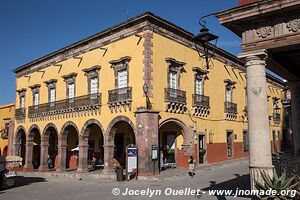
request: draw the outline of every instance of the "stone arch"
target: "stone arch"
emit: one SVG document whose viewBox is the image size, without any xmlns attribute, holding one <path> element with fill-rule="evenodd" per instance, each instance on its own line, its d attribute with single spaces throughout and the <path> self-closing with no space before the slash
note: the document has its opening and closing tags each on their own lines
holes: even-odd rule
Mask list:
<svg viewBox="0 0 300 200">
<path fill-rule="evenodd" d="M 103 135 L 105 132 L 105 131 L 102 125 L 98 120 L 94 119 L 90 119 L 86 121 L 81 130 L 80 135 L 81 136 L 85 136 L 85 137 L 89 136 L 85 134 L 85 131 L 88 126 L 92 124 L 95 124 L 99 126 L 102 132 Z"/>
<path fill-rule="evenodd" d="M 24 130 L 23 131 L 25 134 L 26 136 L 26 130 L 23 125 L 19 125 L 15 132 L 15 139 L 14 137 L 16 143 L 18 140 L 18 138 L 20 130 Z"/>
<path fill-rule="evenodd" d="M 3 156 L 7 156 L 8 148 L 8 146 L 6 145 L 3 150 L 2 154 Z"/>
<path fill-rule="evenodd" d="M 80 133 L 78 128 L 76 124 L 74 122 L 70 121 L 67 122 L 62 126 L 59 137 L 67 137 L 67 134 L 66 136 L 64 132 L 65 130 L 68 126 L 73 126 L 76 130 L 78 137 L 80 136 L 78 134 Z"/>
<path fill-rule="evenodd" d="M 171 118 L 167 119 L 160 123 L 159 128 L 159 129 L 164 125 L 168 123 L 172 122 L 178 125 L 182 128 L 183 132 L 182 131 L 183 138 L 185 143 L 189 141 L 189 133 L 188 135 L 189 131 L 188 128 L 185 123 L 178 119 L 174 118 Z"/>
<path fill-rule="evenodd" d="M 42 135 L 42 136 L 46 136 L 47 134 L 47 129 L 52 128 L 50 127 L 54 128 L 58 135 L 58 133 L 59 133 L 57 128 L 55 124 L 51 123 L 48 123 L 43 130 Z"/>
<path fill-rule="evenodd" d="M 29 140 L 34 138 L 34 133 L 32 131 L 33 129 L 37 129 L 40 135 L 41 133 L 40 128 L 37 126 L 39 125 L 33 124 L 29 129 L 28 137 L 27 137 Z"/>
<path fill-rule="evenodd" d="M 136 137 L 137 133 L 136 135 L 136 129 L 134 123 L 126 116 L 118 116 L 114 118 L 109 124 L 106 130 L 105 138 L 106 136 L 106 141 L 110 143 L 113 143 L 114 139 L 114 132 L 110 131 L 113 129 L 114 125 L 118 123 L 119 122 L 123 121 L 128 123 L 132 129 L 135 137 Z"/>
</svg>

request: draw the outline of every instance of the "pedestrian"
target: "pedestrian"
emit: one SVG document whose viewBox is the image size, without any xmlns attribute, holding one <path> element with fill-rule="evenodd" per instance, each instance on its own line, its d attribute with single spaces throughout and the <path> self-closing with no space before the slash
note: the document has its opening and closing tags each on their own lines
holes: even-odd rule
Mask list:
<svg viewBox="0 0 300 200">
<path fill-rule="evenodd" d="M 195 166 L 195 162 L 192 155 L 191 157 L 190 155 L 190 159 L 188 160 L 189 172 L 188 172 L 191 177 L 195 176 L 194 175 Z"/>
<path fill-rule="evenodd" d="M 164 167 L 164 156 L 163 151 L 160 151 L 160 171 L 163 171 Z"/>
</svg>

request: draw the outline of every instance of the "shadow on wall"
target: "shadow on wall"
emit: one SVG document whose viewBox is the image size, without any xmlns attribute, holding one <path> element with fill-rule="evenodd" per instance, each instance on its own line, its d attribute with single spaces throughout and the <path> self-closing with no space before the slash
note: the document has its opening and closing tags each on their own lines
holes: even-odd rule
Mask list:
<svg viewBox="0 0 300 200">
<path fill-rule="evenodd" d="M 230 195 L 221 194 L 217 195 L 218 194 L 212 195 L 214 196 L 219 200 L 224 200 L 228 199 L 226 197 L 230 196 L 233 197 L 236 193 L 236 191 L 240 191 L 251 190 L 250 182 L 250 178 L 249 174 L 242 175 L 238 174 L 233 174 L 236 176 L 235 178 L 224 182 L 218 183 L 215 181 L 210 181 L 210 186 L 206 188 L 202 188 L 203 191 L 215 190 L 217 191 L 232 190 L 232 194 Z M 237 197 L 251 198 L 251 196 L 247 195 L 243 195 L 242 192 L 239 196 L 238 194 Z M 201 195 L 197 197 L 200 199 L 201 197 Z"/>
</svg>

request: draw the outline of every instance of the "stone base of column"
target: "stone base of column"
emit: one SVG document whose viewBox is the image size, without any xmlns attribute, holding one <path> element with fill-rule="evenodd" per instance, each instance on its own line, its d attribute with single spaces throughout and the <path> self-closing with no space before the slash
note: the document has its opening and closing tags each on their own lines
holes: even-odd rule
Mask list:
<svg viewBox="0 0 300 200">
<path fill-rule="evenodd" d="M 264 184 L 264 181 L 261 175 L 261 171 L 263 171 L 270 175 L 271 176 L 273 176 L 273 171 L 274 167 L 273 165 L 271 166 L 249 166 L 250 171 L 250 175 L 251 189 L 256 189 L 255 187 L 255 183 L 254 179 L 255 180 L 263 184 Z"/>
<path fill-rule="evenodd" d="M 102 170 L 102 174 L 108 174 L 106 175 L 116 174 L 115 169 L 105 168 Z"/>
<path fill-rule="evenodd" d="M 68 170 L 64 168 L 58 168 L 57 167 L 56 172 L 66 172 Z"/>
<path fill-rule="evenodd" d="M 27 167 L 23 167 L 23 171 L 26 172 L 33 172 L 33 167 L 31 166 L 32 167 L 28 166 L 25 166 Z"/>
<path fill-rule="evenodd" d="M 84 169 L 78 168 L 76 171 L 79 173 L 84 173 L 89 172 L 89 169 L 88 168 Z"/>
<path fill-rule="evenodd" d="M 48 172 L 49 170 L 48 166 L 40 166 L 38 170 L 41 172 Z"/>
</svg>

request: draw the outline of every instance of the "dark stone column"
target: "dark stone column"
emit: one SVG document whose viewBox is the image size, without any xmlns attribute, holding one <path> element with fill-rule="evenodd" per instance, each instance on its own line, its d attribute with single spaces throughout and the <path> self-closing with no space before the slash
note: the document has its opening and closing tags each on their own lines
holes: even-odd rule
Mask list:
<svg viewBox="0 0 300 200">
<path fill-rule="evenodd" d="M 58 163 L 57 163 L 58 165 L 56 169 L 56 171 L 61 172 L 67 171 L 66 170 L 66 157 L 67 141 L 67 137 L 60 137 L 58 143 L 58 156 L 57 154 L 58 159 Z M 64 134 L 67 135 L 69 134 Z"/>
<path fill-rule="evenodd" d="M 8 155 L 14 155 L 14 144 L 13 146 L 14 142 L 14 121 L 12 120 L 10 121 L 9 122 L 9 128 L 8 143 Z"/>
<path fill-rule="evenodd" d="M 138 149 L 138 170 L 139 176 L 145 176 L 154 175 L 154 172 L 158 173 L 159 172 L 158 165 L 159 159 L 155 162 L 152 161 L 151 152 L 152 154 L 152 145 L 158 145 L 159 119 L 159 111 L 156 111 L 144 109 L 139 109 L 135 112 L 136 120 L 136 126 L 137 133 L 136 138 L 136 142 Z"/>
<path fill-rule="evenodd" d="M 26 140 L 26 153 L 25 160 L 24 171 L 32 171 L 33 169 L 33 163 L 32 165 L 33 159 L 33 142 L 32 140 L 28 140 L 27 142 Z"/>
<path fill-rule="evenodd" d="M 103 144 L 104 150 L 104 168 L 103 173 L 106 174 L 110 174 L 114 173 L 114 164 L 113 160 L 114 156 L 114 146 L 116 146 L 109 141 L 106 141 L 104 145 Z"/>
<path fill-rule="evenodd" d="M 77 172 L 88 172 L 88 141 L 88 137 L 84 136 L 81 136 L 80 139 L 78 147 L 79 147 L 79 152 L 78 163 L 78 167 Z"/>
<path fill-rule="evenodd" d="M 15 141 L 14 146 L 14 150 L 13 155 L 18 156 L 22 157 L 21 156 L 21 151 L 20 153 L 21 149 L 20 150 L 21 143 L 17 141 Z"/>
<path fill-rule="evenodd" d="M 41 142 L 41 151 L 40 164 L 39 171 L 46 171 L 50 170 L 48 168 L 48 154 L 49 142 Z"/>
</svg>

